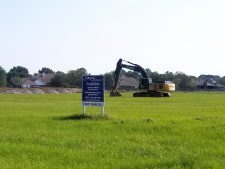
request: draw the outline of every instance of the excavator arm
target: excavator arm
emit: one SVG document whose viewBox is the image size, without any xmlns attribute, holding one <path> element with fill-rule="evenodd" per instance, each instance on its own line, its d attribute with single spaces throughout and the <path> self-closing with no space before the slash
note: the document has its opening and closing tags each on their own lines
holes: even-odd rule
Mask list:
<svg viewBox="0 0 225 169">
<path fill-rule="evenodd" d="M 127 69 L 132 70 L 141 74 L 142 75 L 142 79 L 140 79 L 140 88 L 145 89 L 147 89 L 149 86 L 149 79 L 146 72 L 145 73 L 144 67 L 143 69 L 140 65 L 136 64 L 120 59 L 119 60 L 117 63 L 117 64 L 114 74 L 114 82 L 115 80 L 114 84 L 113 89 L 110 94 L 110 96 L 119 96 L 121 95 L 118 90 L 118 83 L 120 76 L 122 68 L 126 68 Z M 122 63 L 123 61 L 130 64 L 130 65 Z"/>
</svg>

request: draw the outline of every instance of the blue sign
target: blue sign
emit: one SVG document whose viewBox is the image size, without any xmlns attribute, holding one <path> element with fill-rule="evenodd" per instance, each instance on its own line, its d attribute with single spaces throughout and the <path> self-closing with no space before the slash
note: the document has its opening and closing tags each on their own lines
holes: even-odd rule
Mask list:
<svg viewBox="0 0 225 169">
<path fill-rule="evenodd" d="M 104 77 L 101 75 L 90 75 L 86 76 L 83 76 L 82 83 L 82 100 L 83 106 L 104 106 Z"/>
</svg>

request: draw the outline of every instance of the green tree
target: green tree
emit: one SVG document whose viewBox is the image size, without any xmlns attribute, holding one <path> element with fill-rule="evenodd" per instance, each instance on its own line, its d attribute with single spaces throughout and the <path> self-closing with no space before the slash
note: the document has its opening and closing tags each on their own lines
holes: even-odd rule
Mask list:
<svg viewBox="0 0 225 169">
<path fill-rule="evenodd" d="M 167 71 L 163 76 L 164 76 L 164 80 L 167 81 L 173 81 L 174 79 L 174 74 L 171 72 Z"/>
<path fill-rule="evenodd" d="M 55 72 L 51 69 L 46 67 L 43 67 L 42 69 L 37 72 L 42 73 L 43 73 L 50 74 L 48 73 L 53 73 Z"/>
<path fill-rule="evenodd" d="M 20 66 L 15 66 L 17 67 L 13 67 L 12 70 L 11 68 L 7 75 L 7 85 L 10 86 L 15 86 L 19 85 L 19 84 L 21 80 L 21 78 L 26 78 L 30 76 L 27 68 Z"/>
<path fill-rule="evenodd" d="M 178 89 L 185 90 L 190 89 L 194 89 L 196 85 L 195 81 L 196 79 L 194 77 L 188 76 L 182 72 L 176 72 L 175 76 L 174 77 L 174 81 L 176 85 L 177 90 Z"/>
<path fill-rule="evenodd" d="M 29 77 L 29 73 L 27 68 L 20 66 L 16 66 L 16 67 L 11 68 L 13 69 L 9 69 L 11 70 L 7 73 L 13 76 L 17 76 L 21 78 L 24 78 Z"/>
<path fill-rule="evenodd" d="M 146 68 L 145 70 L 147 74 L 148 77 L 151 78 L 152 78 L 151 75 L 152 72 L 151 71 L 149 68 Z"/>
<path fill-rule="evenodd" d="M 151 77 L 153 82 L 164 81 L 165 79 L 163 75 L 164 74 L 159 74 L 156 70 L 155 72 L 151 72 Z"/>
<path fill-rule="evenodd" d="M 149 78 L 152 78 L 153 82 L 162 81 L 173 81 L 174 79 L 174 75 L 173 73 L 168 71 L 164 74 L 160 74 L 156 71 L 153 72 L 148 68 L 146 69 L 145 70 Z"/>
<path fill-rule="evenodd" d="M 0 86 L 6 86 L 6 73 L 4 69 L 0 66 Z"/>
<path fill-rule="evenodd" d="M 220 84 L 225 85 L 225 76 L 224 76 L 220 78 L 219 81 Z"/>
<path fill-rule="evenodd" d="M 112 85 L 113 87 L 114 81 L 114 71 L 110 71 L 112 72 L 108 72 L 104 74 L 105 84 L 105 89 L 111 89 Z"/>
<path fill-rule="evenodd" d="M 69 86 L 74 87 L 82 87 L 82 76 L 86 75 L 88 74 L 86 69 L 84 68 L 80 68 L 76 70 L 73 70 L 69 71 L 67 75 L 67 79 Z"/>
<path fill-rule="evenodd" d="M 15 87 L 17 87 L 21 84 L 22 80 L 20 77 L 16 76 L 12 77 L 11 77 L 10 81 L 11 79 L 11 84 Z"/>
<path fill-rule="evenodd" d="M 47 85 L 54 87 L 64 87 L 68 86 L 67 83 L 67 78 L 65 73 L 58 71 L 58 73 L 57 71 L 55 75 L 51 80 L 51 82 Z"/>
</svg>

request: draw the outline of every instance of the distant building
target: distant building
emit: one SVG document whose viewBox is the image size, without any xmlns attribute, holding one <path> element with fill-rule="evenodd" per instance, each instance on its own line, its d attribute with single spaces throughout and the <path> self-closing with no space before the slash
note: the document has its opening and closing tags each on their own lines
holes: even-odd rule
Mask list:
<svg viewBox="0 0 225 169">
<path fill-rule="evenodd" d="M 30 78 L 24 78 L 22 79 L 21 88 L 34 88 L 47 86 L 47 84 L 51 82 L 51 80 L 55 75 L 54 73 L 48 74 L 43 73 L 41 74 L 36 74 Z"/>
<path fill-rule="evenodd" d="M 130 77 L 124 76 L 126 75 L 121 75 L 120 79 L 118 83 L 119 88 L 121 89 L 130 90 L 138 88 L 139 84 L 139 82 L 136 78 Z"/>
<path fill-rule="evenodd" d="M 218 78 L 218 76 L 208 75 L 201 75 L 196 82 L 196 85 L 198 89 L 224 89 L 225 87 L 225 86 L 222 85 L 218 83 L 219 76 Z"/>
<path fill-rule="evenodd" d="M 32 88 L 36 87 L 36 83 L 34 83 L 31 79 L 25 78 L 23 80 L 22 78 L 21 88 Z"/>
</svg>

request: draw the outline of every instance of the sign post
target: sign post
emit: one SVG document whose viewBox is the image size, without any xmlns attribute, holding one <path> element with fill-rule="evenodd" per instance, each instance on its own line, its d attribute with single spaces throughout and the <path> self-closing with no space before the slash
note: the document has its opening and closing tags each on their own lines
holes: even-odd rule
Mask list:
<svg viewBox="0 0 225 169">
<path fill-rule="evenodd" d="M 82 81 L 82 100 L 83 112 L 84 116 L 86 112 L 86 106 L 98 106 L 102 107 L 102 115 L 104 115 L 104 79 L 103 75 L 86 75 L 88 76 L 83 76 Z"/>
</svg>

